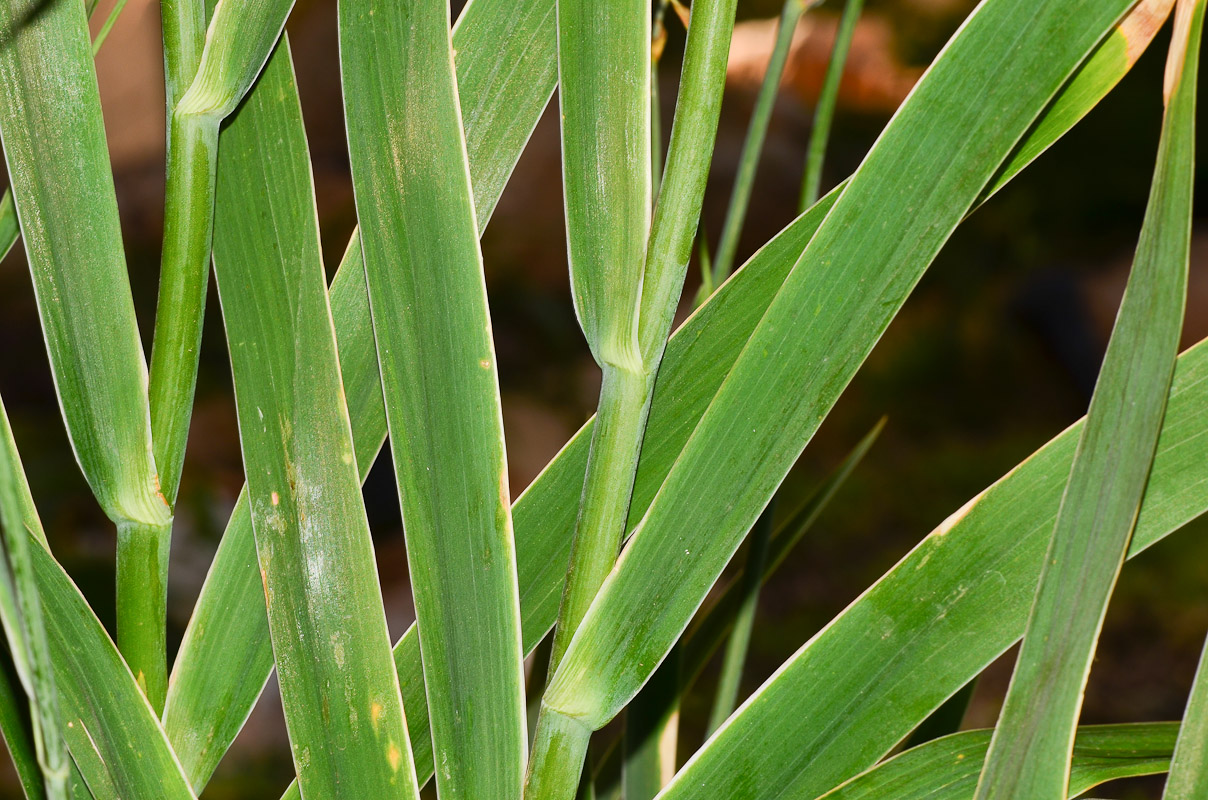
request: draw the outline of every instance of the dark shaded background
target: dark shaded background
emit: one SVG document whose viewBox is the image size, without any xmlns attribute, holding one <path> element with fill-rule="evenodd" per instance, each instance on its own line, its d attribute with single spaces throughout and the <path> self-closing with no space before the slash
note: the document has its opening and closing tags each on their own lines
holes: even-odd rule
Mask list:
<svg viewBox="0 0 1208 800">
<path fill-rule="evenodd" d="M 965 224 L 950 241 L 790 476 L 790 486 L 808 492 L 883 414 L 890 422 L 874 450 L 763 596 L 744 691 L 750 690 L 947 515 L 1084 413 L 1127 273 L 1144 209 L 1160 123 L 1165 32 L 1119 88 L 1074 131 Z M 499 358 L 513 493 L 517 494 L 594 409 L 599 379 L 574 319 L 567 286 L 556 119 L 547 113 L 482 239 Z M 1199 522 L 1128 564 L 1115 594 L 1086 698 L 1085 723 L 1178 719 L 1208 625 L 1208 541 Z M 20 245 L 0 266 L 0 383 L 51 543 L 107 625 L 113 618 L 113 534 L 76 468 L 60 421 Z M 132 0 L 97 61 L 135 297 L 145 338 L 153 326 L 163 202 L 163 98 L 157 3 L 152 0 Z M 228 365 L 216 295 L 210 294 L 195 415 L 178 509 L 170 589 L 171 647 L 178 641 L 243 478 Z M 914 80 L 974 4 L 968 0 L 869 0 L 846 75 L 825 180 L 827 187 L 854 169 Z M 334 270 L 355 221 L 342 123 L 333 0 L 299 0 L 289 25 L 310 139 L 327 264 Z M 773 120 L 739 257 L 744 258 L 793 218 L 812 110 L 840 6 L 831 0 L 801 23 Z M 743 0 L 704 219 L 708 231 L 719 232 L 743 135 L 773 36 L 777 0 Z M 279 704 L 272 686 L 206 792 L 207 798 L 277 796 L 293 775 Z M 393 634 L 397 637 L 412 619 L 399 514 L 388 453 L 383 453 L 365 488 Z M 1208 335 L 1208 277 L 1199 268 L 1208 247 L 1201 220 L 1195 241 L 1185 347 Z M 1009 656 L 988 669 L 966 720 L 967 727 L 992 725 L 1011 671 Z M 712 695 L 711 674 L 685 704 L 681 748 L 684 758 L 698 745 Z M 670 39 L 660 79 L 668 132 L 684 31 L 668 15 Z M 1158 798 L 1162 781 L 1123 782 L 1094 791 L 1097 798 Z M 0 794 L 20 796 L 11 778 Z M 696 293 L 695 267 L 684 297 Z"/>
</svg>

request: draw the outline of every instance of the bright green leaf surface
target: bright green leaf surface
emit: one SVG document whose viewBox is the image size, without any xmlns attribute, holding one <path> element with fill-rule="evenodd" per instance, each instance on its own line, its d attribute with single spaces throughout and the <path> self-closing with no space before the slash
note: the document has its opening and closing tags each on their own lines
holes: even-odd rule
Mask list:
<svg viewBox="0 0 1208 800">
<path fill-rule="evenodd" d="M 440 797 L 509 800 L 521 791 L 527 747 L 518 589 L 498 378 L 451 48 L 446 0 L 420 0 L 403 7 L 393 0 L 343 0 L 339 3 L 341 70 L 349 146 L 362 249 L 411 575 L 425 577 L 412 583 L 437 770 L 436 781 Z"/>
<path fill-rule="evenodd" d="M 165 714 L 165 725 L 197 788 L 203 784 L 237 733 L 269 675 L 272 664 L 264 618 L 249 610 L 261 605 L 262 594 L 244 496 L 240 497 L 182 645 Z M 839 194 L 838 188 L 775 237 L 672 337 L 660 372 L 629 516 L 630 529 L 641 518 L 691 432 L 793 264 Z M 484 209 L 492 209 L 504 182 L 491 183 L 490 176 L 510 173 L 474 159 L 474 152 L 497 152 L 515 161 L 518 153 L 492 149 L 486 137 L 476 145 L 483 124 L 512 132 L 512 141 L 522 144 L 537 117 L 509 119 L 508 109 L 539 109 L 532 97 L 548 92 L 553 80 L 552 2 L 542 14 L 546 0 L 530 0 L 512 15 L 496 19 L 499 7 L 475 0 L 468 6 L 455 35 L 463 109 L 480 225 L 484 222 Z M 562 588 L 593 424 L 587 423 L 516 502 L 513 510 L 525 651 L 530 651 L 554 623 Z M 341 366 L 354 429 L 357 463 L 365 474 L 385 439 L 386 425 L 358 249 L 349 251 L 332 285 L 331 301 L 340 347 Z M 433 771 L 417 636 L 413 626 L 396 644 L 395 651 L 419 777 L 424 781 Z M 507 60 L 504 65 L 518 64 L 516 73 L 476 66 L 475 54 L 494 55 L 497 51 L 463 47 L 461 43 L 496 29 L 516 32 L 503 39 L 531 43 L 523 61 Z M 462 76 L 509 74 L 512 93 L 500 95 L 501 103 L 473 102 Z M 526 80 L 525 66 L 534 68 L 532 80 Z M 1100 97 L 1084 99 L 1092 106 Z"/>
<path fill-rule="evenodd" d="M 417 791 L 397 678 L 390 657 L 388 633 L 341 381 L 320 248 L 309 157 L 287 43 L 279 46 L 254 91 L 224 132 L 220 160 L 214 262 L 231 358 L 252 521 L 284 711 L 299 779 L 307 796 L 330 798 L 415 798 Z"/>
<path fill-rule="evenodd" d="M 1139 509 L 1161 425 L 1182 326 L 1186 298 L 1191 225 L 1195 97 L 1198 39 L 1187 47 L 1191 4 L 1185 2 L 1179 11 L 1170 55 L 1181 72 L 1186 52 L 1191 79 L 1178 81 L 1167 107 L 1149 203 L 1132 270 L 1084 425 L 1014 672 L 976 794 L 979 800 L 1027 800 L 1064 795 L 1067 790 L 1071 745 L 1100 632 Z"/>
<path fill-rule="evenodd" d="M 823 800 L 972 800 L 979 772 L 988 748 L 991 730 L 965 732 L 935 740 L 894 757 L 825 795 Z M 1076 797 L 1106 781 L 1165 772 L 1169 764 L 1177 725 L 1170 723 L 1136 724 L 1079 727 L 1073 747 L 1072 769 L 1068 797 Z"/>
<path fill-rule="evenodd" d="M 558 61 L 563 163 L 563 182 L 572 291 L 577 315 L 597 362 L 636 371 L 642 367 L 638 344 L 639 302 L 642 290 L 641 274 L 651 213 L 650 108 L 649 104 L 651 8 L 649 0 L 558 0 Z"/>
<path fill-rule="evenodd" d="M 846 187 L 758 325 L 587 614 L 545 696 L 545 706 L 597 728 L 607 723 L 633 697 L 679 636 L 770 497 L 936 254 L 1000 165 L 1063 84 L 1130 5 L 1126 0 L 1065 0 L 1038 7 L 1026 0 L 989 0 L 978 7 L 910 95 Z M 1003 30 L 1019 31 L 1018 37 L 1003 37 Z"/>
<path fill-rule="evenodd" d="M 1081 428 L 1078 422 L 955 513 L 780 668 L 683 769 L 664 794 L 666 800 L 723 796 L 735 798 L 774 796 L 814 798 L 875 763 L 938 706 L 1019 639 L 1022 634 Z M 1163 428 L 1130 551 L 1132 556 L 1208 510 L 1200 464 L 1208 463 L 1208 342 L 1184 352 L 1177 365 Z"/>
<path fill-rule="evenodd" d="M 165 712 L 165 725 L 195 788 L 200 790 L 242 726 L 273 667 L 263 601 L 245 492 L 240 496 L 184 638 L 174 671 Z M 556 75 L 553 0 L 472 0 L 454 30 L 459 85 L 479 227 L 485 226 L 518 157 L 552 92 Z M 331 287 L 331 304 L 337 332 L 342 375 L 353 427 L 357 465 L 365 477 L 386 437 L 386 422 L 359 242 L 355 235 Z M 412 744 L 420 776 L 430 777 L 433 769 L 424 690 L 416 649 L 408 651 L 416 659 L 399 671 L 407 706 L 411 711 Z"/>
<path fill-rule="evenodd" d="M 166 522 L 170 513 L 158 490 L 152 457 L 145 364 L 134 315 L 84 6 L 80 3 L 51 3 L 28 19 L 25 3 L 7 0 L 0 7 L 0 25 L 7 37 L 0 51 L 0 129 L 58 395 L 75 454 L 91 487 L 107 514 L 116 521 Z"/>
</svg>

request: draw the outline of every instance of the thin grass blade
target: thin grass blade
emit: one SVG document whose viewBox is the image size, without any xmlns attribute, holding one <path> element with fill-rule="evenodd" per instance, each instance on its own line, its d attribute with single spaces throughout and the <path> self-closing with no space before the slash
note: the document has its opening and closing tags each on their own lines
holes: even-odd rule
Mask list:
<svg viewBox="0 0 1208 800">
<path fill-rule="evenodd" d="M 6 418 L 0 432 L 0 460 L 6 464 L 10 481 L 6 515 L 19 514 L 21 532 L 26 535 L 33 575 L 44 612 L 44 622 L 59 707 L 59 728 L 71 753 L 67 778 L 67 795 L 74 798 L 160 797 L 181 800 L 194 798 L 154 712 L 109 637 L 74 584 L 50 554 Z"/>
<path fill-rule="evenodd" d="M 1183 322 L 1189 265 L 1194 148 L 1195 76 L 1204 3 L 1200 0 L 1180 0 L 1168 65 L 1167 106 L 1149 202 L 1133 266 L 1080 439 L 1008 693 L 996 727 L 977 791 L 978 800 L 1017 800 L 1064 795 L 1068 785 L 1070 750 L 1103 620 L 1136 520 L 1161 426 Z"/>
<path fill-rule="evenodd" d="M 281 41 L 254 90 L 224 132 L 219 174 L 214 263 L 231 357 L 252 522 L 292 755 L 305 795 L 328 798 L 418 798 L 398 679 L 390 659 L 388 635 L 339 369 L 320 248 L 310 163 L 287 41 Z"/>
<path fill-rule="evenodd" d="M 1023 0 L 987 0 L 971 15 L 898 112 L 840 196 L 778 293 L 687 443 L 616 566 L 593 603 L 545 695 L 545 707 L 595 729 L 605 725 L 633 697 L 674 643 L 788 470 L 946 240 L 1017 143 L 1069 77 L 1131 6 L 1127 1 L 1070 0 L 1037 7 Z M 1019 39 L 1001 36 L 1003 30 L 1019 30 Z"/>
<path fill-rule="evenodd" d="M 22 469 L 13 448 L 4 445 L 0 450 L 0 578 L 0 615 L 18 676 L 28 698 L 35 750 L 43 778 L 46 797 L 52 800 L 66 799 L 69 774 L 69 757 L 62 731 L 58 696 L 43 617 L 44 613 L 32 566 L 29 537 L 24 524 L 25 511 L 21 488 Z M 0 437 L 6 445 L 13 441 L 7 415 L 0 401 Z"/>
<path fill-rule="evenodd" d="M 846 0 L 837 30 L 821 92 L 814 111 L 803 178 L 799 208 L 803 211 L 814 204 L 820 195 L 822 170 L 841 81 L 848 54 L 863 5 L 863 0 Z"/>
<path fill-rule="evenodd" d="M 73 450 L 93 493 L 118 528 L 118 614 L 123 653 L 154 703 L 162 704 L 166 681 L 165 643 L 166 555 L 172 513 L 161 492 L 152 450 L 146 368 L 132 303 L 84 5 L 77 3 L 52 3 L 30 18 L 23 3 L 9 0 L 0 13 L 5 39 L 0 54 L 0 129 L 56 388 Z"/>
<path fill-rule="evenodd" d="M 1193 800 L 1203 796 L 1208 788 L 1208 761 L 1205 757 L 1205 743 L 1208 739 L 1208 644 L 1202 654 L 1179 732 L 1169 776 L 1162 800 Z"/>
<path fill-rule="evenodd" d="M 389 0 L 343 0 L 340 4 L 340 46 L 346 122 L 366 278 L 407 545 L 409 574 L 426 577 L 412 584 L 421 647 L 439 794 L 446 798 L 514 798 L 521 792 L 527 745 L 518 590 L 498 375 L 452 55 L 448 4 L 443 0 L 421 0 L 404 8 Z"/>
<path fill-rule="evenodd" d="M 1079 421 L 948 518 L 866 592 L 786 661 L 685 766 L 665 791 L 664 800 L 757 797 L 765 791 L 813 799 L 876 763 L 931 713 L 1019 639 L 1024 629 L 1083 423 Z M 1162 432 L 1129 553 L 1130 558 L 1208 510 L 1208 500 L 1191 474 L 1208 454 L 1208 441 L 1201 441 L 1208 418 L 1208 342 L 1202 342 L 1179 357 Z"/>
<path fill-rule="evenodd" d="M 245 491 L 238 501 L 180 648 L 165 710 L 165 726 L 196 790 L 200 791 L 243 724 L 273 668 L 267 622 L 261 611 L 263 596 Z M 556 76 L 554 0 L 471 0 L 454 29 L 458 79 L 478 224 L 485 226 L 528 137 L 551 96 Z M 344 387 L 353 427 L 356 461 L 363 480 L 386 438 L 386 420 L 359 240 L 354 234 L 330 290 Z M 424 781 L 433 774 L 432 746 L 417 650 L 407 651 L 417 659 L 401 671 L 417 768 Z"/>
<path fill-rule="evenodd" d="M 262 593 L 245 498 L 240 498 L 184 640 L 174 675 L 164 722 L 197 787 L 203 784 L 239 729 L 272 669 L 266 623 L 259 613 Z M 630 531 L 642 517 L 679 452 L 792 266 L 837 198 L 837 188 L 768 243 L 671 338 L 660 373 L 628 521 Z M 553 626 L 563 588 L 569 549 L 594 422 L 589 421 L 516 501 L 513 510 L 525 651 L 530 652 Z M 364 476 L 384 441 L 386 425 L 358 246 L 354 240 L 332 285 L 331 300 L 340 346 L 341 366 L 354 429 L 357 462 Z M 474 15 L 484 0 L 473 0 L 455 31 L 455 42 L 469 153 L 482 152 L 473 142 L 489 122 L 511 130 L 530 130 L 536 116 L 505 125 L 510 109 L 531 107 L 533 92 L 550 92 L 539 71 L 531 82 L 522 71 L 511 84 L 518 96 L 496 95 L 507 103 L 472 102 L 461 76 L 473 67 L 475 53 L 507 52 L 489 48 L 474 50 L 460 45 L 474 31 L 506 31 L 505 41 L 532 41 L 523 65 L 553 64 L 553 29 L 549 17 L 534 8 L 547 0 L 530 0 L 512 16 Z M 395 651 L 419 777 L 425 781 L 433 770 L 417 638 L 414 626 L 396 644 Z M 488 184 L 486 176 L 507 172 L 470 159 L 481 226 L 484 208 L 492 208 L 502 183 Z M 1028 135 L 1057 138 L 1068 129 L 1040 127 Z M 1132 64 L 1107 60 L 1103 64 L 1121 76 Z M 1079 101 L 1093 107 L 1103 95 L 1082 95 Z M 231 669 L 214 669 L 214 664 L 231 665 Z M 1026 164 L 1016 164 L 1012 177 Z M 509 152 L 513 164 L 519 151 Z"/>
<path fill-rule="evenodd" d="M 973 800 L 978 771 L 985 758 L 992 730 L 976 730 L 945 737 L 899 754 L 823 796 L 827 800 Z M 1069 793 L 1063 797 L 1079 797 L 1094 787 L 1112 780 L 1164 773 L 1170 764 L 1176 727 L 1172 722 L 1080 727 L 1074 741 Z"/>
</svg>

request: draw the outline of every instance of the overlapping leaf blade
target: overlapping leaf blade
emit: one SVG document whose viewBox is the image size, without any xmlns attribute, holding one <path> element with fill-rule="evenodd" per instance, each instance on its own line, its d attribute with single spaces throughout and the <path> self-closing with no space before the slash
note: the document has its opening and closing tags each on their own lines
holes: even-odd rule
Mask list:
<svg viewBox="0 0 1208 800">
<path fill-rule="evenodd" d="M 343 0 L 339 3 L 342 84 L 361 245 L 402 513 L 422 657 L 439 792 L 444 798 L 516 798 L 522 786 L 527 747 L 518 589 L 498 377 L 451 47 L 448 4 L 442 0 L 420 0 L 405 7 L 390 0 Z"/>
<path fill-rule="evenodd" d="M 588 612 L 545 696 L 546 707 L 597 728 L 608 722 L 639 689 L 676 640 L 779 483 L 953 229 L 973 205 L 980 192 L 1060 87 L 1130 6 L 1126 0 L 1108 3 L 1073 0 L 1039 6 L 1019 0 L 988 0 L 975 11 L 913 91 L 846 187 L 753 333 Z"/>
<path fill-rule="evenodd" d="M 258 613 L 262 595 L 245 500 L 240 499 L 184 640 L 174 676 L 164 722 L 196 788 L 203 785 L 247 716 L 272 667 L 265 620 Z M 761 249 L 670 341 L 657 388 L 630 512 L 630 529 L 639 520 L 763 312 L 838 195 L 837 189 Z M 548 93 L 552 84 L 553 45 L 552 16 L 534 9 L 548 0 L 531 0 L 503 20 L 485 12 L 500 10 L 473 0 L 455 33 L 469 153 L 489 145 L 474 146 L 479 132 L 508 118 L 507 109 L 534 107 L 522 99 Z M 553 625 L 561 592 L 591 433 L 590 421 L 516 501 L 514 514 L 525 651 L 530 651 Z M 386 427 L 359 254 L 354 241 L 332 285 L 331 299 L 340 347 L 341 366 L 353 424 L 358 464 L 364 475 L 384 440 Z M 476 73 L 476 54 L 492 55 L 500 51 L 462 48 L 460 44 L 495 28 L 506 33 L 505 40 L 531 41 L 515 73 L 483 66 L 478 75 L 509 74 L 512 93 L 498 95 L 500 104 L 471 100 L 460 75 Z M 423 781 L 433 770 L 417 638 L 414 627 L 396 643 L 395 658 L 402 684 L 418 774 Z M 488 176 L 509 174 L 470 156 L 480 224 L 503 188 Z M 1067 128 L 1039 126 L 1028 135 L 1038 153 Z M 1120 60 L 1104 60 L 1103 66 L 1121 76 L 1131 64 Z M 530 130 L 536 118 L 519 119 L 507 130 Z M 1082 94 L 1078 101 L 1089 109 L 1103 96 Z M 514 161 L 518 153 L 495 150 Z M 1008 178 L 1026 165 L 1016 162 Z M 214 664 L 232 665 L 230 669 L 213 669 Z"/>
<path fill-rule="evenodd" d="M 972 800 L 978 775 L 989 745 L 991 730 L 975 730 L 944 737 L 898 755 L 826 794 L 825 800 Z M 1165 772 L 1170 762 L 1177 725 L 1170 723 L 1140 724 L 1079 727 L 1074 744 L 1068 797 L 1077 797 L 1098 785 L 1113 780 Z"/>
<path fill-rule="evenodd" d="M 325 798 L 418 797 L 397 676 L 390 659 L 388 634 L 342 386 L 320 249 L 309 156 L 287 43 L 283 39 L 247 101 L 224 132 L 220 158 L 214 263 L 231 357 L 253 529 L 292 754 L 305 794 Z"/>
<path fill-rule="evenodd" d="M 787 796 L 816 797 L 872 765 L 941 704 L 1019 639 L 1024 627 L 1081 428 L 1081 422 L 1069 428 L 951 516 L 783 665 L 689 762 L 663 794 L 665 800 L 714 797 L 713 791 L 734 798 L 760 797 L 773 790 Z M 1197 466 L 1208 456 L 1208 343 L 1202 342 L 1179 357 L 1152 471 L 1129 552 L 1131 557 L 1208 510 Z"/>
<path fill-rule="evenodd" d="M 273 668 L 266 620 L 259 610 L 263 598 L 245 493 L 238 501 L 181 646 L 165 710 L 165 726 L 196 790 L 202 788 L 242 725 Z M 474 0 L 465 9 L 453 33 L 475 204 L 480 228 L 485 226 L 522 148 L 552 93 L 556 72 L 553 0 L 525 0 L 517 3 Z M 344 387 L 353 427 L 356 460 L 363 479 L 386 438 L 385 414 L 358 235 L 354 235 L 330 289 Z M 424 780 L 432 774 L 431 736 L 427 726 L 426 703 L 417 650 L 411 649 L 407 668 L 400 669 L 417 768 Z"/>
<path fill-rule="evenodd" d="M 1142 498 L 1162 420 L 1182 326 L 1186 296 L 1191 227 L 1196 57 L 1199 47 L 1187 48 L 1193 2 L 1180 2 L 1170 56 L 1175 75 L 1183 74 L 1185 60 L 1192 71 L 1192 79 L 1171 81 L 1157 165 L 1135 259 L 1082 432 L 1014 672 L 977 789 L 978 800 L 1015 800 L 1063 795 L 1068 789 L 1070 750 L 1107 605 L 1121 567 Z"/>
</svg>

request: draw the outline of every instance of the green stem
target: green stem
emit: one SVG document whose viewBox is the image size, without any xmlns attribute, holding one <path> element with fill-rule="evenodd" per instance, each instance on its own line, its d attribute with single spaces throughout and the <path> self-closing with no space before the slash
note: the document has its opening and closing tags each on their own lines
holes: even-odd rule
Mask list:
<svg viewBox="0 0 1208 800">
<path fill-rule="evenodd" d="M 862 9 L 863 0 L 846 0 L 836 36 L 823 86 L 816 106 L 807 153 L 806 165 L 799 204 L 799 212 L 804 212 L 818 200 L 821 182 L 821 173 L 837 100 L 838 91 L 856 25 Z"/>
<path fill-rule="evenodd" d="M 166 582 L 171 527 L 125 522 L 118 524 L 117 564 L 117 645 L 136 680 L 158 715 L 162 713 L 167 687 L 166 632 Z"/>
<path fill-rule="evenodd" d="M 721 673 L 707 730 L 710 735 L 722 725 L 735 708 L 749 645 L 773 527 L 772 523 L 776 503 L 774 498 L 760 515 L 752 529 L 747 557 L 740 585 L 741 601 L 725 651 Z"/>
<path fill-rule="evenodd" d="M 569 568 L 553 642 L 549 674 L 554 674 L 578 626 L 604 580 L 614 565 L 625 530 L 634 479 L 654 382 L 650 376 L 607 365 L 603 368 L 603 380 L 576 528 L 573 536 Z"/>
<path fill-rule="evenodd" d="M 571 717 L 565 716 L 543 705 L 541 711 L 535 740 L 524 788 L 524 800 L 570 800 L 576 796 L 592 732 L 590 727 Z"/>
<path fill-rule="evenodd" d="M 163 254 L 151 360 L 149 389 L 154 455 L 160 478 L 161 490 L 170 504 L 175 504 L 193 403 L 209 269 L 219 119 L 215 117 L 173 114 L 170 122 Z"/>
<path fill-rule="evenodd" d="M 774 103 L 787 60 L 794 31 L 805 9 L 804 0 L 786 0 L 781 13 L 774 48 L 755 105 L 744 142 L 725 220 L 713 261 L 713 286 L 720 285 L 732 271 L 739 238 L 745 221 L 757 167 L 767 132 Z"/>
</svg>

